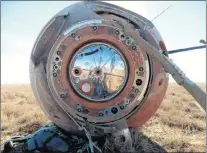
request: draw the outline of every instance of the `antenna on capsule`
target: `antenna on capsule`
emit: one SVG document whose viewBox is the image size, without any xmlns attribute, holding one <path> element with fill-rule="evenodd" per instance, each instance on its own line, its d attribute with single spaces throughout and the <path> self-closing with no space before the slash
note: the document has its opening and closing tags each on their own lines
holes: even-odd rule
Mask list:
<svg viewBox="0 0 207 153">
<path fill-rule="evenodd" d="M 151 22 L 161 15 L 162 14 L 172 6 L 171 4 L 170 6 L 169 6 L 159 14 L 152 19 Z"/>
</svg>

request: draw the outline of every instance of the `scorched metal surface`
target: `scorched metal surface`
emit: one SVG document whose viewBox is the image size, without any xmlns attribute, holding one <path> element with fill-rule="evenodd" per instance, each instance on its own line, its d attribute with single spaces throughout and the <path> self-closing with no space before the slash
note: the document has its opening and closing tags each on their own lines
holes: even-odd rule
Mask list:
<svg viewBox="0 0 207 153">
<path fill-rule="evenodd" d="M 45 113 L 55 124 L 67 131 L 76 134 L 83 135 L 84 133 L 78 130 L 79 125 L 86 127 L 92 136 L 99 136 L 116 131 L 122 127 L 141 127 L 154 114 L 160 105 L 166 92 L 168 84 L 168 75 L 160 64 L 149 56 L 139 40 L 140 36 L 155 48 L 161 52 L 166 50 L 164 42 L 159 33 L 151 22 L 145 18 L 137 14 L 114 5 L 102 2 L 92 2 L 86 1 L 74 4 L 64 9 L 58 13 L 48 22 L 40 33 L 36 41 L 31 54 L 30 69 L 30 75 L 32 87 L 35 96 Z"/>
</svg>

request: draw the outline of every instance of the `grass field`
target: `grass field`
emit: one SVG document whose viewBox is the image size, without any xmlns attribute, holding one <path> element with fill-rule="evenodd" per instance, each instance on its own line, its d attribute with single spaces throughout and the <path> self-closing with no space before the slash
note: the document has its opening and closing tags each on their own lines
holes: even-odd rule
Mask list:
<svg viewBox="0 0 207 153">
<path fill-rule="evenodd" d="M 199 109 L 195 103 L 195 100 L 181 87 L 175 84 L 170 84 L 167 93 L 163 102 L 159 109 L 153 117 L 137 132 L 132 132 L 134 141 L 133 145 L 135 150 L 141 150 L 145 152 L 151 151 L 158 152 L 162 151 L 173 152 L 205 152 L 206 144 L 206 137 L 205 133 L 206 125 L 206 120 L 205 113 L 199 110 Z M 35 101 L 33 94 L 29 85 L 1 85 L 1 143 L 12 136 L 21 135 L 27 133 L 31 133 L 38 129 L 42 125 L 48 122 L 46 117 L 38 105 Z M 105 144 L 106 148 L 105 150 L 109 149 L 113 149 L 113 142 L 108 138 Z M 206 85 L 201 83 L 199 85 L 204 91 L 206 86 Z"/>
</svg>

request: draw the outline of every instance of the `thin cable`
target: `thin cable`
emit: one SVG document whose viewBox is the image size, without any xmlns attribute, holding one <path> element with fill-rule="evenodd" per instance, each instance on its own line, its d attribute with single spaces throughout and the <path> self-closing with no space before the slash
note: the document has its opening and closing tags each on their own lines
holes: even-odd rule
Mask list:
<svg viewBox="0 0 207 153">
<path fill-rule="evenodd" d="M 170 5 L 169 7 L 164 10 L 159 14 L 150 21 L 152 22 L 154 20 L 167 10 L 173 5 Z"/>
</svg>

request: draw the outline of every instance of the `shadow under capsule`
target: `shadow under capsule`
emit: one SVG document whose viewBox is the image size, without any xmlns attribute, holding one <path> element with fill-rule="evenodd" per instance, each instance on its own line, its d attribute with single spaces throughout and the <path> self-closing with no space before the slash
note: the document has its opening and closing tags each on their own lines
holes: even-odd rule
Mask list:
<svg viewBox="0 0 207 153">
<path fill-rule="evenodd" d="M 149 152 L 162 152 L 167 153 L 167 151 L 158 144 L 155 142 L 154 142 L 148 137 L 141 132 L 140 132 L 134 128 L 130 128 L 130 131 L 132 139 L 132 147 L 130 150 L 127 145 L 126 147 L 125 139 L 122 139 L 122 141 L 115 139 L 113 136 L 109 135 L 107 136 L 104 144 L 102 147 L 102 149 L 103 153 L 109 153 L 107 152 L 116 153 L 135 153 L 135 152 L 137 153 L 142 152 L 140 153 Z"/>
</svg>

